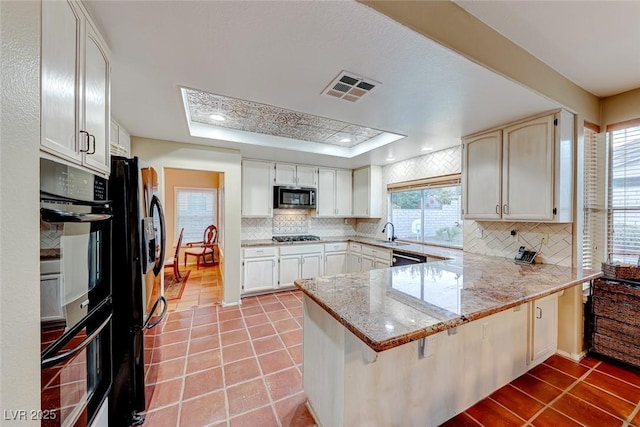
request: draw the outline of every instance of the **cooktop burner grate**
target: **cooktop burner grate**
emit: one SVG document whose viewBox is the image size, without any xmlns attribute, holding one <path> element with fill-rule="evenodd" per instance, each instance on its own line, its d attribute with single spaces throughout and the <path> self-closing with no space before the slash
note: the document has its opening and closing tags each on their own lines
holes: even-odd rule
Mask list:
<svg viewBox="0 0 640 427">
<path fill-rule="evenodd" d="M 277 242 L 288 242 L 309 241 L 316 241 L 320 240 L 320 237 L 312 235 L 289 235 L 287 236 L 273 236 L 272 239 L 273 240 Z"/>
</svg>

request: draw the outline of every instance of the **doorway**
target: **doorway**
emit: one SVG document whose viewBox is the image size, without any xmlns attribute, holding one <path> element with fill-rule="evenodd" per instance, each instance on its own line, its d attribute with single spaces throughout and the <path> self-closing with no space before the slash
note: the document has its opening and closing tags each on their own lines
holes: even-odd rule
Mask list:
<svg viewBox="0 0 640 427">
<path fill-rule="evenodd" d="M 168 303 L 168 311 L 173 312 L 186 310 L 196 307 L 221 304 L 223 300 L 223 285 L 222 274 L 224 267 L 224 173 L 216 172 L 170 168 L 164 168 L 164 192 L 167 248 L 164 273 L 164 290 Z M 217 235 L 210 250 L 214 252 L 203 257 L 185 256 L 185 249 L 193 250 L 202 248 L 205 229 L 212 224 L 216 227 Z"/>
</svg>

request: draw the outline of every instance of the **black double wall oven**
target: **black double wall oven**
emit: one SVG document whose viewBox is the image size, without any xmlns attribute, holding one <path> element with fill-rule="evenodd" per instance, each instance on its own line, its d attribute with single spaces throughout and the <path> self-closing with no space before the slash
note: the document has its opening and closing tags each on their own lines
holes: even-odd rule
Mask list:
<svg viewBox="0 0 640 427">
<path fill-rule="evenodd" d="M 41 339 L 41 407 L 43 416 L 42 427 L 89 426 L 106 400 L 112 384 L 111 347 L 112 333 L 111 254 L 112 211 L 107 192 L 107 181 L 101 177 L 77 168 L 46 159 L 40 159 L 40 199 Z"/>
</svg>

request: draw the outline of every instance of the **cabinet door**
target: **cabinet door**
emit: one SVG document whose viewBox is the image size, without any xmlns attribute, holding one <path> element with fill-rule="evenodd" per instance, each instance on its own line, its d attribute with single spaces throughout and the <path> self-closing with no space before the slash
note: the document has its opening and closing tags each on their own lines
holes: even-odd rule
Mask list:
<svg viewBox="0 0 640 427">
<path fill-rule="evenodd" d="M 296 165 L 292 164 L 276 163 L 275 166 L 275 184 L 280 185 L 297 185 L 296 174 Z"/>
<path fill-rule="evenodd" d="M 550 115 L 516 125 L 504 129 L 503 138 L 503 176 L 502 199 L 502 218 L 509 220 L 553 220 L 553 214 L 554 129 L 554 115 Z"/>
<path fill-rule="evenodd" d="M 293 255 L 289 256 L 280 256 L 279 265 L 279 286 L 289 286 L 293 285 L 294 280 L 300 278 L 301 256 L 299 255 Z"/>
<path fill-rule="evenodd" d="M 362 269 L 363 272 L 368 271 L 375 269 L 375 258 L 367 255 L 362 255 L 362 259 L 361 263 Z"/>
<path fill-rule="evenodd" d="M 324 271 L 323 275 L 335 275 L 340 274 L 347 273 L 347 252 L 334 252 L 332 253 L 325 253 L 325 260 Z"/>
<path fill-rule="evenodd" d="M 273 163 L 250 161 L 242 161 L 242 192 L 241 196 L 242 202 L 242 216 L 247 217 L 272 217 L 273 196 L 271 180 L 273 167 Z"/>
<path fill-rule="evenodd" d="M 80 82 L 78 76 L 78 65 L 80 60 L 77 38 L 81 31 L 81 15 L 68 1 L 44 1 L 42 5 L 42 53 L 41 76 L 41 143 L 43 147 L 77 163 L 81 162 L 82 155 L 79 151 L 79 138 L 77 131 L 79 110 L 77 103 Z"/>
<path fill-rule="evenodd" d="M 262 290 L 273 289 L 277 287 L 276 260 L 275 258 L 257 258 L 253 259 L 245 259 L 243 263 L 243 292 L 248 292 Z"/>
<path fill-rule="evenodd" d="M 357 217 L 365 217 L 369 216 L 369 188 L 370 184 L 369 177 L 369 171 L 368 168 L 353 170 L 353 215 Z"/>
<path fill-rule="evenodd" d="M 110 124 L 110 132 L 109 141 L 111 145 L 118 145 L 119 131 L 119 127 L 117 123 L 112 120 Z"/>
<path fill-rule="evenodd" d="M 374 261 L 374 269 L 378 269 L 387 268 L 391 266 L 391 262 L 388 260 L 379 258 L 375 258 Z"/>
<path fill-rule="evenodd" d="M 335 204 L 336 216 L 341 217 L 352 216 L 352 172 L 349 170 L 336 170 L 336 185 Z"/>
<path fill-rule="evenodd" d="M 557 293 L 548 297 L 542 298 L 533 302 L 533 331 L 532 360 L 535 362 L 545 358 L 555 353 L 557 346 Z"/>
<path fill-rule="evenodd" d="M 317 206 L 317 210 L 316 212 L 318 217 L 331 217 L 335 216 L 335 204 L 334 204 L 336 196 L 335 191 L 335 170 L 331 169 L 319 169 L 318 178 Z"/>
<path fill-rule="evenodd" d="M 81 148 L 81 151 L 85 151 L 85 163 L 98 170 L 109 173 L 110 169 L 108 137 L 108 126 L 110 126 L 110 104 L 109 65 L 108 54 L 97 33 L 88 20 L 86 24 L 84 83 L 84 126 L 80 128 L 90 134 L 88 147 Z"/>
<path fill-rule="evenodd" d="M 298 165 L 296 168 L 296 180 L 297 185 L 305 187 L 317 187 L 316 168 L 308 166 L 302 166 Z"/>
<path fill-rule="evenodd" d="M 121 147 L 130 155 L 131 147 L 130 135 L 121 127 L 119 127 L 118 145 Z"/>
<path fill-rule="evenodd" d="M 358 253 L 350 253 L 349 256 L 349 272 L 358 272 L 362 271 L 362 255 Z"/>
<path fill-rule="evenodd" d="M 463 178 L 464 214 L 464 219 L 500 219 L 502 208 L 501 204 L 502 132 L 496 131 L 490 133 L 465 139 L 463 156 L 464 166 Z"/>
<path fill-rule="evenodd" d="M 301 257 L 301 275 L 297 278 L 309 278 L 322 276 L 323 274 L 322 254 L 318 253 L 316 254 L 306 254 Z"/>
</svg>

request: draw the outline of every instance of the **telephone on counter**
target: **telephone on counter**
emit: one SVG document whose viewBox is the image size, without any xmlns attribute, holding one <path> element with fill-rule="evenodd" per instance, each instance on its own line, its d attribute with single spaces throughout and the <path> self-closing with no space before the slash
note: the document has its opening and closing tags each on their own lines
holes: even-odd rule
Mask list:
<svg viewBox="0 0 640 427">
<path fill-rule="evenodd" d="M 526 251 L 524 246 L 521 246 L 518 251 L 514 259 L 516 263 L 523 263 L 530 264 L 535 263 L 535 257 L 537 253 L 536 251 Z"/>
</svg>

